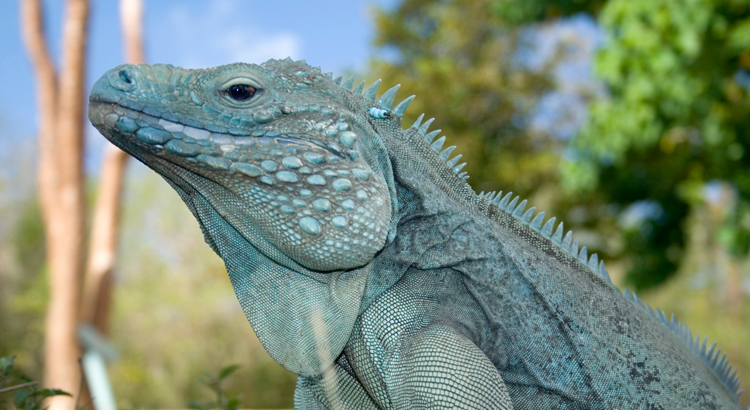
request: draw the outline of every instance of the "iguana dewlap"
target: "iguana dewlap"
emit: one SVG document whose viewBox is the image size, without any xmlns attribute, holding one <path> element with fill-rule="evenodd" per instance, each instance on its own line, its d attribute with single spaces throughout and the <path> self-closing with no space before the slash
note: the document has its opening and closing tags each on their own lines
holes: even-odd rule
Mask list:
<svg viewBox="0 0 750 410">
<path fill-rule="evenodd" d="M 187 70 L 167 65 L 122 65 L 107 72 L 92 88 L 88 113 L 91 122 L 113 143 L 155 170 L 176 190 L 198 221 L 208 243 L 223 259 L 242 308 L 267 352 L 279 363 L 299 376 L 294 402 L 297 408 L 679 409 L 738 409 L 739 382 L 718 350 L 694 339 L 686 327 L 658 311 L 655 315 L 627 291 L 624 295 L 610 282 L 603 264 L 565 234 L 563 228 L 510 195 L 476 195 L 466 182 L 457 158 L 449 159 L 454 147 L 442 150 L 444 137 L 433 142 L 439 131 L 427 132 L 432 119 L 402 130 L 401 117 L 413 96 L 392 108 L 398 85 L 375 99 L 379 81 L 363 92 L 364 82 L 353 89 L 353 80 L 332 79 L 304 62 L 287 59 L 258 65 L 236 64 L 203 70 Z"/>
</svg>

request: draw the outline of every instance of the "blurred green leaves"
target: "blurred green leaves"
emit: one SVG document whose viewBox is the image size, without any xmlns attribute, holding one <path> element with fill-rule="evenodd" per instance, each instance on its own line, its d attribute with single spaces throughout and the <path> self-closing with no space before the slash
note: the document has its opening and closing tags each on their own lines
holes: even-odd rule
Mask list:
<svg viewBox="0 0 750 410">
<path fill-rule="evenodd" d="M 418 95 L 405 115 L 404 124 L 408 127 L 421 112 L 438 118 L 433 128 L 440 128 L 448 137 L 448 145 L 456 144 L 468 165 L 465 169 L 471 176 L 470 182 L 477 190 L 493 190 L 499 187 L 510 188 L 522 194 L 527 194 L 546 181 L 555 179 L 557 160 L 555 152 L 562 144 L 527 128 L 528 116 L 540 98 L 553 86 L 544 70 L 533 70 L 515 57 L 519 47 L 520 27 L 509 24 L 502 18 L 492 15 L 495 2 L 486 0 L 475 1 L 461 0 L 447 2 L 431 0 L 405 0 L 393 11 L 378 11 L 375 18 L 377 30 L 376 44 L 393 53 L 394 59 L 373 61 L 371 72 L 391 84 L 402 83 L 402 90 Z"/>
<path fill-rule="evenodd" d="M 556 1 L 542 0 L 512 1 L 514 0 L 501 0 L 499 1 L 494 1 L 492 9 L 495 15 L 510 23 L 515 25 L 532 23 L 569 16 L 578 13 L 585 12 L 596 16 L 605 2 L 604 0 L 560 0 Z"/>
<path fill-rule="evenodd" d="M 12 355 L 8 357 L 0 357 L 0 405 L 3 409 L 34 410 L 38 410 L 42 409 L 43 401 L 46 398 L 59 395 L 72 396 L 68 393 L 59 389 L 39 388 L 37 383 L 17 369 L 15 365 L 15 359 Z M 13 395 L 13 407 L 8 407 L 6 396 Z"/>
<path fill-rule="evenodd" d="M 35 197 L 12 200 L 5 206 L 16 209 L 7 230 L 0 235 L 0 242 L 3 252 L 0 253 L 0 319 L 0 356 L 17 356 L 17 361 L 35 378 L 41 377 L 44 314 L 47 306 L 48 294 L 46 271 L 44 230 L 42 226 L 40 210 Z"/>
<path fill-rule="evenodd" d="M 233 396 L 229 396 L 224 390 L 222 386 L 222 381 L 239 369 L 240 365 L 230 365 L 221 369 L 217 375 L 209 372 L 205 372 L 203 377 L 198 380 L 199 383 L 209 388 L 217 398 L 212 401 L 202 402 L 195 400 L 190 400 L 188 404 L 189 408 L 194 409 L 207 410 L 212 409 L 235 410 L 239 408 L 242 399 L 242 395 Z"/>
<path fill-rule="evenodd" d="M 561 168 L 564 184 L 571 192 L 581 195 L 596 191 L 600 201 L 625 205 L 648 199 L 657 201 L 665 211 L 665 217 L 649 236 L 630 237 L 621 256 L 626 257 L 630 266 L 627 281 L 637 288 L 648 288 L 659 284 L 676 271 L 679 261 L 667 259 L 668 249 L 684 249 L 686 234 L 686 219 L 693 206 L 702 202 L 700 187 L 714 179 L 729 181 L 739 190 L 738 212 L 743 213 L 750 195 L 749 172 L 750 159 L 745 154 L 750 144 L 750 102 L 747 85 L 737 81 L 750 67 L 750 44 L 749 39 L 750 3 L 732 0 L 609 0 L 600 11 L 599 22 L 609 38 L 595 60 L 596 73 L 607 85 L 609 94 L 591 102 L 589 120 L 571 144 L 576 153 L 574 161 L 566 161 Z M 725 238 L 742 242 L 747 235 L 738 231 Z"/>
</svg>

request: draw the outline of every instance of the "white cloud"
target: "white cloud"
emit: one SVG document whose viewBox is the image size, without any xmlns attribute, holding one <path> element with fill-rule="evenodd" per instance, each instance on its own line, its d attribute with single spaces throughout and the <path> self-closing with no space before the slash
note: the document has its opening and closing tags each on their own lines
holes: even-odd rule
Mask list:
<svg viewBox="0 0 750 410">
<path fill-rule="evenodd" d="M 270 58 L 300 58 L 301 35 L 287 31 L 269 32 L 260 26 L 260 21 L 252 15 L 252 7 L 247 7 L 252 3 L 235 0 L 219 0 L 219 1 L 200 3 L 200 9 L 177 6 L 171 9 L 163 23 L 155 28 L 158 33 L 155 39 L 159 44 L 154 45 L 159 55 L 168 57 L 178 65 L 188 68 L 202 68 L 236 62 L 261 63 Z"/>
</svg>

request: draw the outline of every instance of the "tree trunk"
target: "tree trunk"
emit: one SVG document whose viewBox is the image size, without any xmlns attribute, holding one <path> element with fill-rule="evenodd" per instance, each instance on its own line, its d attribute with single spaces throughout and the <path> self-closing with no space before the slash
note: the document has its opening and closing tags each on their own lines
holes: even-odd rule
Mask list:
<svg viewBox="0 0 750 410">
<path fill-rule="evenodd" d="M 84 70 L 88 15 L 88 2 L 84 0 L 68 0 L 63 33 L 63 64 L 58 83 L 45 40 L 41 7 L 39 0 L 26 0 L 21 2 L 21 13 L 25 42 L 36 73 L 38 86 L 37 90 L 40 115 L 39 146 L 39 192 L 45 225 L 50 294 L 45 333 L 45 361 L 44 378 L 46 386 L 62 389 L 76 395 L 81 379 L 78 361 L 80 351 L 76 337 L 83 263 L 84 217 L 83 121 L 84 93 Z M 68 410 L 73 408 L 76 399 L 63 396 L 50 398 L 48 404 L 51 410 Z"/>
<path fill-rule="evenodd" d="M 107 334 L 109 325 L 108 320 L 111 303 L 112 276 L 115 263 L 118 239 L 122 184 L 128 157 L 126 153 L 113 145 L 108 145 L 103 162 L 90 242 L 82 310 L 82 319 L 94 325 L 100 333 Z M 127 62 L 134 64 L 143 63 L 142 29 L 142 0 L 120 0 L 121 25 L 123 32 L 125 57 Z"/>
<path fill-rule="evenodd" d="M 120 0 L 120 6 L 121 24 L 123 32 L 125 58 L 128 63 L 135 64 L 140 64 L 144 62 L 144 56 L 142 34 L 142 21 L 143 7 L 142 0 Z"/>
</svg>

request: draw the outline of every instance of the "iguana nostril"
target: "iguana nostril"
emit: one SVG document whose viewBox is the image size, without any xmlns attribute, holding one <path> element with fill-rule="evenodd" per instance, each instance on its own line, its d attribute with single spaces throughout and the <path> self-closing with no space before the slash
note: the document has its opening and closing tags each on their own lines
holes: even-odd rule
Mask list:
<svg viewBox="0 0 750 410">
<path fill-rule="evenodd" d="M 128 65 L 123 65 L 110 70 L 105 74 L 110 86 L 117 90 L 129 92 L 135 89 L 139 82 L 138 79 L 141 75 L 138 68 L 136 66 Z"/>
<path fill-rule="evenodd" d="M 119 71 L 119 77 L 124 83 L 128 84 L 132 84 L 133 80 L 130 74 L 127 70 L 123 69 Z"/>
</svg>

